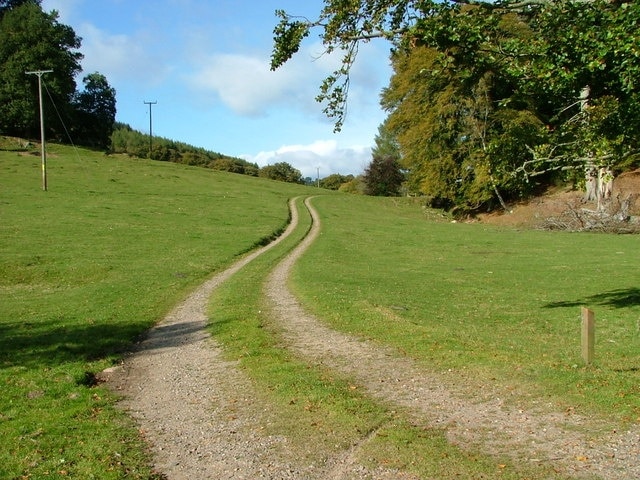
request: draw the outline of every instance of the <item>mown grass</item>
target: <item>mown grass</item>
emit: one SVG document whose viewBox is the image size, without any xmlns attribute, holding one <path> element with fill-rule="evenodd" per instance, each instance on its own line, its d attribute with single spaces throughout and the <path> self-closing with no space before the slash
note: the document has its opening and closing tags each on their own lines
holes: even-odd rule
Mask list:
<svg viewBox="0 0 640 480">
<path fill-rule="evenodd" d="M 288 218 L 286 198 L 317 191 L 296 186 L 169 164 L 129 159 L 50 146 L 48 193 L 40 190 L 40 157 L 0 151 L 0 436 L 0 478 L 154 478 L 144 446 L 130 419 L 114 408 L 115 397 L 95 382 L 94 374 L 116 361 L 124 348 L 204 278 L 281 229 Z M 632 422 L 638 417 L 638 301 L 637 237 L 513 231 L 427 219 L 418 205 L 402 200 L 330 195 L 313 200 L 322 215 L 323 234 L 297 266 L 291 283 L 306 304 L 338 328 L 388 344 L 471 385 L 523 392 L 533 399 L 548 399 L 586 414 L 593 412 Z M 441 430 L 423 430 L 362 395 L 348 379 L 298 360 L 284 349 L 262 303 L 261 285 L 269 269 L 304 232 L 304 222 L 295 236 L 251 263 L 215 294 L 212 313 L 213 332 L 255 381 L 275 413 L 271 429 L 305 441 L 310 459 L 345 447 L 376 432 L 363 447 L 363 456 L 371 462 L 411 470 L 426 478 L 554 478 L 553 473 L 463 451 L 449 444 Z M 579 360 L 579 304 L 593 306 L 598 327 L 595 365 L 585 369 Z"/>
<path fill-rule="evenodd" d="M 165 163 L 145 161 L 50 145 L 48 167 L 49 192 L 41 191 L 40 155 L 20 155 L 16 152 L 0 152 L 0 438 L 0 478 L 153 478 L 145 450 L 133 423 L 114 407 L 114 396 L 101 386 L 95 386 L 95 373 L 114 363 L 137 336 L 160 319 L 169 308 L 209 275 L 283 228 L 288 218 L 287 198 L 310 190 L 303 187 Z"/>
<path fill-rule="evenodd" d="M 455 479 L 464 478 L 542 479 L 562 478 L 549 467 L 518 464 L 505 458 L 498 458 L 459 448 L 448 441 L 444 430 L 412 424 L 393 409 L 370 399 L 352 381 L 318 365 L 310 364 L 290 353 L 282 341 L 277 324 L 264 300 L 263 285 L 272 268 L 307 231 L 310 221 L 308 213 L 302 212 L 298 203 L 302 220 L 296 232 L 281 244 L 255 260 L 214 292 L 209 309 L 212 335 L 223 344 L 227 357 L 237 361 L 254 382 L 260 399 L 269 406 L 270 418 L 263 434 L 287 436 L 289 445 L 298 446 L 298 459 L 310 464 L 321 464 L 326 459 L 346 452 L 354 445 L 359 445 L 357 452 L 358 460 L 374 468 L 382 466 L 416 474 L 421 478 Z M 321 271 L 325 266 L 316 265 Z"/>
<path fill-rule="evenodd" d="M 556 233 L 495 228 L 485 225 L 430 221 L 410 200 L 324 197 L 315 200 L 323 223 L 323 234 L 297 265 L 292 284 L 304 303 L 336 328 L 384 343 L 463 383 L 480 394 L 486 389 L 508 398 L 514 395 L 590 416 L 601 415 L 622 423 L 640 421 L 640 386 L 637 379 L 640 366 L 640 278 L 637 236 Z M 580 335 L 580 306 L 592 308 L 596 316 L 596 358 L 594 364 L 586 367 L 581 358 Z"/>
</svg>

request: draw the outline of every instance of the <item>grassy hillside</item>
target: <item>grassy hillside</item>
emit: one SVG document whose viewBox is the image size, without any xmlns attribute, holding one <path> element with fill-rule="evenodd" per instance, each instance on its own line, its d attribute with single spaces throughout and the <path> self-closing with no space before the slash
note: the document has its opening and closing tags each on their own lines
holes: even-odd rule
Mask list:
<svg viewBox="0 0 640 480">
<path fill-rule="evenodd" d="M 556 233 L 498 228 L 480 224 L 459 224 L 421 207 L 414 200 L 337 195 L 314 198 L 322 223 L 322 233 L 296 266 L 290 283 L 304 305 L 337 329 L 396 348 L 400 355 L 409 355 L 468 391 L 470 398 L 497 397 L 531 407 L 601 419 L 613 431 L 640 420 L 640 397 L 637 383 L 640 300 L 638 295 L 637 236 Z M 535 479 L 564 478 L 549 466 L 506 458 L 498 459 L 451 444 L 444 430 L 425 428 L 405 421 L 390 407 L 374 403 L 348 380 L 316 364 L 309 364 L 286 351 L 274 325 L 260 312 L 265 310 L 261 286 L 281 252 L 276 249 L 245 268 L 214 293 L 211 304 L 211 332 L 224 344 L 230 358 L 239 361 L 275 403 L 269 433 L 290 436 L 292 444 L 313 445 L 313 459 L 331 455 L 360 441 L 363 432 L 380 431 L 374 442 L 362 448 L 361 458 L 415 473 L 420 478 L 490 478 Z M 580 352 L 580 307 L 584 305 L 595 309 L 597 325 L 596 362 L 585 367 Z"/>
<path fill-rule="evenodd" d="M 497 388 L 501 395 L 512 396 L 514 391 L 526 397 L 546 398 L 563 410 L 570 409 L 586 415 L 601 414 L 623 422 L 640 421 L 640 387 L 637 376 L 640 365 L 640 278 L 637 235 L 576 234 L 500 228 L 479 224 L 466 224 L 424 220 L 424 214 L 407 200 L 354 197 L 320 197 L 315 202 L 323 222 L 323 234 L 299 264 L 294 278 L 296 290 L 309 306 L 336 328 L 389 344 L 438 371 L 451 372 L 478 393 L 488 385 Z M 596 360 L 589 368 L 582 362 L 580 331 L 582 305 L 596 311 Z"/>
<path fill-rule="evenodd" d="M 123 349 L 210 274 L 280 230 L 288 220 L 287 198 L 318 193 L 317 189 L 174 164 L 132 159 L 51 145 L 49 160 L 49 192 L 40 190 L 40 157 L 0 151 L 0 437 L 0 478 L 155 478 L 132 421 L 114 407 L 114 397 L 100 386 L 94 386 L 94 374 L 115 362 Z M 393 346 L 435 370 L 449 372 L 476 392 L 497 390 L 572 411 L 609 418 L 615 425 L 640 419 L 637 373 L 640 366 L 637 236 L 556 233 L 502 229 L 479 224 L 453 224 L 407 199 L 387 199 L 335 194 L 313 200 L 322 217 L 323 233 L 296 267 L 292 285 L 305 304 L 337 328 Z M 448 445 L 444 432 L 426 432 L 403 423 L 394 413 L 361 395 L 345 380 L 292 358 L 258 315 L 262 305 L 261 284 L 271 267 L 304 232 L 310 220 L 306 217 L 295 236 L 238 274 L 216 294 L 212 329 L 232 357 L 239 358 L 276 405 L 296 397 L 318 399 L 316 415 L 328 426 L 325 438 L 313 439 L 314 429 L 297 421 L 309 414 L 301 401 L 299 418 L 289 409 L 277 427 L 329 451 L 384 422 L 396 424 L 369 458 L 416 470 L 429 478 L 494 478 L 495 460 Z M 585 368 L 580 361 L 579 308 L 583 304 L 597 311 L 596 364 Z M 553 478 L 545 472 L 525 476 L 519 466 L 501 472 L 501 478 Z"/>
<path fill-rule="evenodd" d="M 113 398 L 101 388 L 91 388 L 94 373 L 110 365 L 134 338 L 161 318 L 164 313 L 204 278 L 283 228 L 288 218 L 287 198 L 311 191 L 300 186 L 167 163 L 139 160 L 50 145 L 48 166 L 49 192 L 41 191 L 40 156 L 0 151 L 0 390 L 0 436 L 4 439 L 0 455 L 0 478 L 72 474 L 77 478 L 148 478 L 149 474 L 130 421 L 113 409 Z"/>
</svg>

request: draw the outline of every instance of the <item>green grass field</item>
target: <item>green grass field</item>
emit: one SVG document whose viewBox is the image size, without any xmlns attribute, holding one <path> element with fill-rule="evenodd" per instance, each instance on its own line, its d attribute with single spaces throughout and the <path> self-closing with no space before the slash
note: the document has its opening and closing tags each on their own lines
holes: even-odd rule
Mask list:
<svg viewBox="0 0 640 480">
<path fill-rule="evenodd" d="M 40 189 L 40 157 L 0 151 L 0 434 L 0 478 L 155 478 L 143 445 L 133 422 L 115 407 L 115 397 L 100 385 L 93 385 L 93 374 L 116 362 L 125 348 L 205 278 L 281 230 L 288 219 L 287 198 L 318 193 L 316 189 L 171 164 L 130 159 L 50 145 L 48 193 Z M 477 224 L 454 224 L 408 199 L 387 199 L 333 194 L 313 199 L 322 219 L 323 233 L 296 267 L 291 284 L 306 305 L 338 329 L 391 345 L 435 370 L 457 373 L 469 383 L 483 384 L 606 418 L 616 425 L 639 421 L 640 307 L 637 236 L 555 233 L 499 229 Z M 261 285 L 270 268 L 305 231 L 304 221 L 294 237 L 256 260 L 215 293 L 211 308 L 213 332 L 231 357 L 240 358 L 275 409 L 286 413 L 277 427 L 291 435 L 319 439 L 318 447 L 330 452 L 336 445 L 376 428 L 385 433 L 368 447 L 367 458 L 437 478 L 495 478 L 497 461 L 448 446 L 443 432 L 419 430 L 350 388 L 349 381 L 303 363 L 278 347 L 278 339 L 259 316 Z M 596 362 L 588 368 L 580 360 L 580 309 L 583 304 L 596 311 Z M 326 430 L 298 429 L 300 415 L 309 416 L 304 402 L 289 406 L 292 397 L 313 399 Z M 543 471 L 526 472 L 521 465 L 510 465 L 500 470 L 500 478 L 556 478 Z M 424 460 L 415 467 L 414 453 Z"/>
<path fill-rule="evenodd" d="M 253 379 L 262 401 L 268 403 L 271 416 L 265 430 L 266 435 L 286 435 L 289 444 L 298 448 L 297 454 L 309 464 L 322 463 L 323 459 L 337 456 L 359 443 L 358 460 L 372 467 L 382 466 L 416 474 L 419 478 L 444 480 L 494 478 L 506 480 L 546 480 L 564 478 L 547 465 L 533 465 L 529 462 L 515 463 L 509 458 L 498 458 L 453 445 L 447 439 L 445 430 L 416 425 L 391 408 L 371 400 L 350 380 L 317 364 L 309 364 L 283 348 L 278 325 L 273 323 L 268 314 L 269 308 L 265 303 L 262 286 L 274 265 L 302 238 L 309 225 L 310 216 L 299 208 L 303 220 L 293 236 L 247 266 L 214 292 L 210 305 L 211 333 L 224 345 L 228 358 L 238 362 Z M 385 206 L 387 200 L 377 199 L 374 203 L 376 210 Z M 329 265 L 316 265 L 310 275 L 314 275 Z M 329 197 L 313 199 L 317 202 L 329 201 Z M 312 298 L 310 304 L 315 304 L 319 298 Z M 406 212 L 417 210 L 413 205 Z M 350 201 L 355 197 L 341 197 Z"/>
<path fill-rule="evenodd" d="M 298 264 L 293 284 L 302 301 L 336 328 L 391 345 L 435 370 L 455 373 L 476 389 L 490 383 L 505 392 L 515 391 L 537 398 L 549 398 L 563 410 L 569 408 L 586 416 L 601 415 L 623 422 L 640 422 L 640 275 L 637 236 L 557 233 L 500 229 L 485 225 L 425 220 L 425 214 L 408 200 L 367 198 L 325 197 L 315 201 L 323 223 L 323 234 Z M 594 310 L 596 317 L 596 339 L 595 362 L 587 368 L 581 358 L 581 305 Z"/>
<path fill-rule="evenodd" d="M 147 460 L 134 427 L 126 417 L 114 409 L 114 398 L 101 388 L 91 388 L 93 375 L 113 363 L 138 335 L 162 318 L 165 312 L 214 271 L 220 270 L 236 257 L 268 239 L 284 227 L 288 219 L 287 198 L 310 191 L 304 187 L 166 163 L 135 160 L 51 145 L 48 164 L 49 191 L 41 191 L 40 157 L 0 151 L 0 434 L 3 446 L 0 450 L 0 478 L 40 478 L 67 474 L 79 478 L 149 478 Z"/>
<path fill-rule="evenodd" d="M 640 420 L 637 373 L 640 362 L 638 320 L 640 305 L 636 286 L 639 280 L 634 254 L 638 237 L 556 233 L 494 228 L 486 225 L 453 223 L 436 212 L 422 210 L 413 200 L 342 196 L 324 196 L 313 199 L 322 219 L 322 234 L 295 267 L 291 285 L 308 308 L 340 330 L 385 344 L 462 383 L 473 396 L 497 392 L 501 398 L 602 419 L 614 430 Z M 563 478 L 543 465 L 536 466 L 464 451 L 448 443 L 443 431 L 410 425 L 392 411 L 361 397 L 348 380 L 303 362 L 279 348 L 277 330 L 265 316 L 260 285 L 281 254 L 277 249 L 244 269 L 214 294 L 211 306 L 212 332 L 226 347 L 230 357 L 241 362 L 274 401 L 280 419 L 272 428 L 304 443 L 312 442 L 320 456 L 354 442 L 366 432 L 378 431 L 373 441 L 362 449 L 361 458 L 413 472 L 421 478 L 516 478 L 539 479 Z M 580 345 L 580 307 L 584 305 L 596 310 L 598 328 L 595 364 L 587 367 L 582 363 Z M 598 258 L 602 265 L 584 268 Z"/>
</svg>

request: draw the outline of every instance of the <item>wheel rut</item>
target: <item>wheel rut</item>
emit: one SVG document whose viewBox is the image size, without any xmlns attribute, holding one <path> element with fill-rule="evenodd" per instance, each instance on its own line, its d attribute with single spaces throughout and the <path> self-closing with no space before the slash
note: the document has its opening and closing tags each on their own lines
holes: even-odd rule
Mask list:
<svg viewBox="0 0 640 480">
<path fill-rule="evenodd" d="M 158 325 L 151 329 L 131 353 L 126 356 L 120 366 L 106 370 L 99 376 L 122 397 L 119 404 L 135 421 L 152 454 L 154 468 L 161 477 L 170 480 L 204 479 L 343 480 L 373 478 L 390 480 L 410 477 L 386 473 L 383 469 L 373 475 L 350 457 L 351 451 L 335 458 L 321 459 L 313 464 L 302 463 L 297 446 L 290 445 L 287 437 L 266 434 L 263 427 L 271 422 L 271 405 L 261 402 L 252 384 L 236 363 L 225 360 L 222 347 L 207 332 L 207 303 L 215 289 L 250 262 L 282 241 L 296 229 L 299 221 L 296 205 L 297 198 L 289 202 L 291 221 L 284 233 L 273 242 L 247 256 L 207 281 L 170 312 Z"/>
<path fill-rule="evenodd" d="M 636 429 L 621 433 L 611 431 L 606 441 L 593 439 L 589 427 L 594 427 L 594 421 L 580 416 L 514 407 L 512 399 L 508 402 L 491 392 L 480 392 L 474 397 L 459 386 L 464 379 L 449 378 L 445 375 L 429 372 L 414 361 L 388 348 L 354 337 L 340 333 L 325 326 L 322 321 L 307 313 L 287 287 L 287 280 L 296 261 L 319 235 L 321 227 L 318 214 L 308 199 L 304 202 L 312 215 L 313 226 L 308 235 L 273 271 L 268 280 L 265 291 L 289 348 L 309 361 L 334 369 L 355 380 L 371 395 L 393 408 L 401 407 L 418 425 L 445 429 L 451 442 L 464 448 L 469 448 L 501 457 L 510 457 L 520 462 L 546 463 L 562 474 L 582 478 L 586 475 L 595 475 L 603 479 L 620 480 L 640 477 L 640 431 Z M 598 431 L 607 431 L 607 425 L 596 425 Z"/>
<path fill-rule="evenodd" d="M 270 406 L 261 402 L 252 384 L 235 362 L 224 360 L 222 347 L 206 332 L 208 300 L 215 289 L 254 259 L 276 245 L 294 231 L 299 222 L 295 199 L 290 202 L 291 223 L 277 240 L 245 257 L 207 281 L 167 315 L 125 359 L 122 365 L 104 373 L 109 385 L 123 396 L 120 404 L 136 421 L 152 452 L 155 469 L 169 480 L 200 478 L 221 479 L 324 479 L 345 480 L 365 478 L 385 480 L 415 478 L 397 471 L 381 469 L 372 472 L 358 463 L 358 449 L 376 434 L 372 432 L 345 452 L 312 465 L 303 464 L 286 437 L 266 434 L 263 427 L 270 422 Z M 606 444 L 594 444 L 581 430 L 582 418 L 508 408 L 500 398 L 470 398 L 455 388 L 455 380 L 427 372 L 411 360 L 387 348 L 331 330 L 305 311 L 287 287 L 287 279 L 295 262 L 319 235 L 322 224 L 308 197 L 304 202 L 314 221 L 308 235 L 272 271 L 265 285 L 265 294 L 287 347 L 310 363 L 322 364 L 352 378 L 371 395 L 393 408 L 399 408 L 415 422 L 426 427 L 446 429 L 450 442 L 496 455 L 511 455 L 518 459 L 553 464 L 560 472 L 580 478 L 590 474 L 611 480 L 640 478 L 640 434 L 636 431 L 613 435 Z"/>
</svg>

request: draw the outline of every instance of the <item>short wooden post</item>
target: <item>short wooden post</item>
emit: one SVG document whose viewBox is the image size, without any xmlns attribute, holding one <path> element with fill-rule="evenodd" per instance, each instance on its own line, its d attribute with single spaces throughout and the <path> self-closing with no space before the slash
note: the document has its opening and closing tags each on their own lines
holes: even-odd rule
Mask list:
<svg viewBox="0 0 640 480">
<path fill-rule="evenodd" d="M 582 307 L 582 326 L 581 333 L 582 355 L 584 362 L 588 365 L 592 363 L 594 356 L 595 332 L 595 316 L 593 311 L 585 307 Z"/>
</svg>

